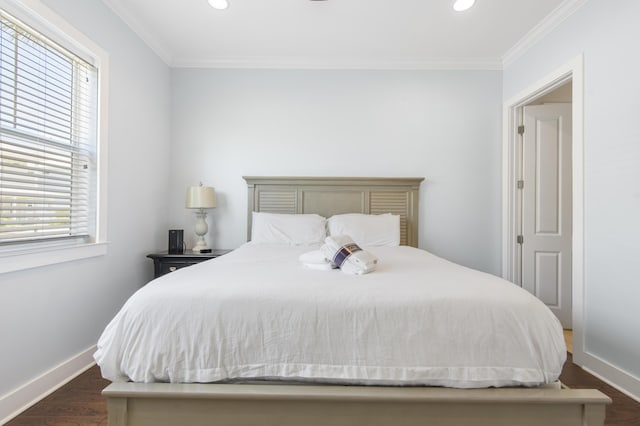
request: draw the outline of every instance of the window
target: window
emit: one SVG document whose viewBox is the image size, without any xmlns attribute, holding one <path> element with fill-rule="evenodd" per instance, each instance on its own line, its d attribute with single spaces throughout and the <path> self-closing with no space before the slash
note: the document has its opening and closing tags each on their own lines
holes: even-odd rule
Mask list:
<svg viewBox="0 0 640 426">
<path fill-rule="evenodd" d="M 107 252 L 106 230 L 107 130 L 109 56 L 107 52 L 38 0 L 0 0 L 0 274 L 25 269 L 103 255 Z"/>
<path fill-rule="evenodd" d="M 96 67 L 4 12 L 0 12 L 0 250 L 46 243 L 77 242 L 95 242 L 97 207 L 97 181 L 98 75 Z"/>
</svg>

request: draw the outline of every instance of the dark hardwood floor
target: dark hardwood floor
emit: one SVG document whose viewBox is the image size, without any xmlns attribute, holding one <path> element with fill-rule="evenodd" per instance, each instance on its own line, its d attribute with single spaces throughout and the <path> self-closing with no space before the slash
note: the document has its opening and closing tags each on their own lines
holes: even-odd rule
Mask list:
<svg viewBox="0 0 640 426">
<path fill-rule="evenodd" d="M 106 402 L 100 392 L 109 382 L 101 377 L 98 367 L 94 366 L 11 421 L 5 426 L 22 426 L 26 425 L 51 426 L 107 426 L 107 419 Z M 640 404 L 632 399 L 587 373 L 573 363 L 570 354 L 561 376 L 561 381 L 571 388 L 593 388 L 598 389 L 613 399 L 613 403 L 607 408 L 605 425 L 614 426 L 640 426 Z"/>
</svg>

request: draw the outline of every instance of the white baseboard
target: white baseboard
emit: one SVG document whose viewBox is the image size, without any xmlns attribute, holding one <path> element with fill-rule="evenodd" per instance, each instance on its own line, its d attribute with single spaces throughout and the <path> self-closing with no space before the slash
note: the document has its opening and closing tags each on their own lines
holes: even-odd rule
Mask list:
<svg viewBox="0 0 640 426">
<path fill-rule="evenodd" d="M 616 367 L 596 356 L 587 352 L 583 352 L 579 358 L 579 365 L 585 370 L 599 379 L 620 391 L 636 401 L 640 402 L 640 379 Z"/>
<path fill-rule="evenodd" d="M 0 425 L 4 424 L 28 408 L 82 373 L 95 364 L 93 354 L 96 350 L 96 346 L 92 346 L 20 387 L 8 393 L 0 398 Z"/>
</svg>

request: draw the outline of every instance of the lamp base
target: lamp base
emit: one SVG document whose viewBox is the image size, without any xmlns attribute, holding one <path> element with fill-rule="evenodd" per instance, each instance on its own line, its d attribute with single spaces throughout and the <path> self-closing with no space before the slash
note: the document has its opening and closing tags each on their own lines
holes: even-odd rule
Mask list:
<svg viewBox="0 0 640 426">
<path fill-rule="evenodd" d="M 200 236 L 195 246 L 193 247 L 192 252 L 197 253 L 206 252 L 204 251 L 210 250 L 205 241 L 203 236 Z"/>
<path fill-rule="evenodd" d="M 195 245 L 191 251 L 195 253 L 199 253 L 203 251 L 209 249 L 205 241 L 204 237 L 208 231 L 208 226 L 206 222 L 207 213 L 201 208 L 196 214 L 197 219 L 194 231 L 197 236 L 197 240 Z"/>
</svg>

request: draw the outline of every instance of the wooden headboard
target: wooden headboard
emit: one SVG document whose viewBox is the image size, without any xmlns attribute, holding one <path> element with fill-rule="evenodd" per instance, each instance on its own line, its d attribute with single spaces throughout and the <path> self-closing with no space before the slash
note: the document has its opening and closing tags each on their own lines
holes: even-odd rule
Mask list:
<svg viewBox="0 0 640 426">
<path fill-rule="evenodd" d="M 401 230 L 401 245 L 418 246 L 418 229 L 419 187 L 424 178 L 386 178 L 352 177 L 266 177 L 244 176 L 248 186 L 248 240 L 251 239 L 252 212 L 289 213 L 287 214 L 315 213 L 328 218 L 336 214 L 353 213 L 376 214 L 392 213 L 400 216 Z"/>
</svg>

